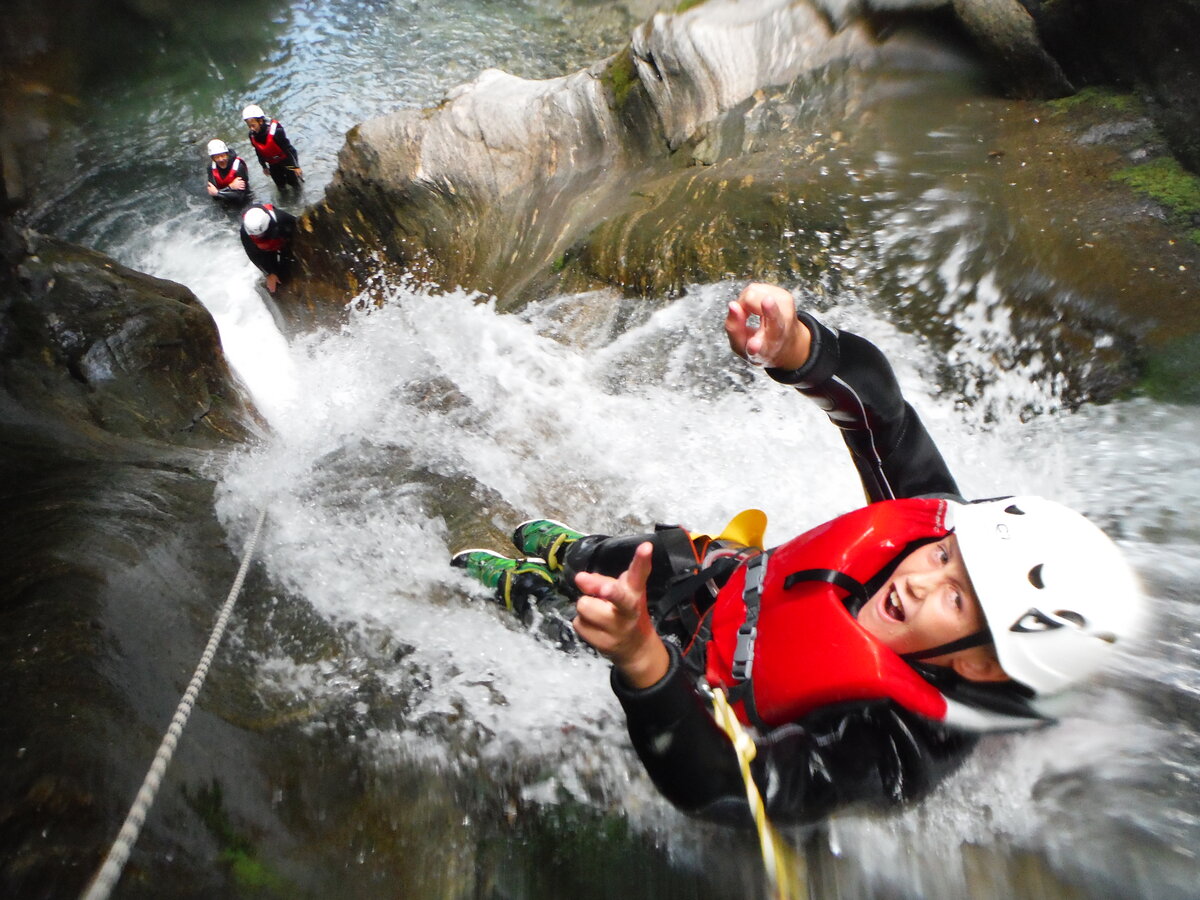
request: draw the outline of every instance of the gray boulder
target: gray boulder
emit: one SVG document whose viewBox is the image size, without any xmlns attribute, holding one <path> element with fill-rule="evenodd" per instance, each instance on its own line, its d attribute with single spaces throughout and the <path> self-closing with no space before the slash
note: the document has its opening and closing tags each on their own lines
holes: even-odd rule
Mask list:
<svg viewBox="0 0 1200 900">
<path fill-rule="evenodd" d="M 634 32 L 630 48 L 590 68 L 559 78 L 532 82 L 491 69 L 451 92 L 437 109 L 402 112 L 367 122 L 349 131 L 334 180 L 323 201 L 301 223 L 308 235 L 296 252 L 309 279 L 305 294 L 340 300 L 369 286 L 379 273 L 410 273 L 437 284 L 469 286 L 513 301 L 549 290 L 573 251 L 598 223 L 624 208 L 640 183 L 678 171 L 693 161 L 691 150 L 705 139 L 707 126 L 723 113 L 751 102 L 764 86 L 785 85 L 872 41 L 863 25 L 851 25 L 836 33 L 814 5 L 779 0 L 750 4 L 711 0 L 698 8 L 677 15 L 657 15 Z M 598 272 L 593 284 L 613 280 Z"/>
</svg>

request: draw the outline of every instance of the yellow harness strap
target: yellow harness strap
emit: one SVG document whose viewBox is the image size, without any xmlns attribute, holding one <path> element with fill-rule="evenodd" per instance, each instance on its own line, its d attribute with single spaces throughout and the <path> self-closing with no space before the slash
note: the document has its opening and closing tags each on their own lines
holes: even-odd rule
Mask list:
<svg viewBox="0 0 1200 900">
<path fill-rule="evenodd" d="M 747 799 L 757 831 L 765 867 L 775 900 L 806 900 L 808 895 L 802 860 L 783 839 L 767 816 L 763 802 L 750 770 L 750 765 L 758 751 L 753 740 L 743 727 L 730 705 L 723 690 L 715 688 L 711 690 L 714 717 L 733 745 L 745 786 Z"/>
</svg>

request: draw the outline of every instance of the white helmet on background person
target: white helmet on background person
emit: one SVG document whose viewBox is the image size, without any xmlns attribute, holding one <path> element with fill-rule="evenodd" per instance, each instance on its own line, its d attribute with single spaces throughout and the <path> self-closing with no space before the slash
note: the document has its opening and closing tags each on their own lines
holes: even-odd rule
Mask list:
<svg viewBox="0 0 1200 900">
<path fill-rule="evenodd" d="M 220 154 L 229 152 L 228 146 L 222 141 L 218 139 L 213 139 L 208 142 L 207 149 L 208 156 L 214 156 Z"/>
<path fill-rule="evenodd" d="M 259 106 L 254 104 L 250 104 L 244 108 L 242 115 L 243 120 L 254 118 L 265 118 L 265 114 Z"/>
<path fill-rule="evenodd" d="M 255 237 L 264 233 L 270 225 L 271 218 L 268 212 L 260 207 L 254 206 L 247 210 L 242 217 L 243 225 L 248 235 Z"/>
<path fill-rule="evenodd" d="M 1060 504 L 1035 496 L 1020 496 L 964 504 L 950 503 L 949 519 L 992 636 L 999 663 L 1010 677 L 1033 689 L 1039 696 L 1059 692 L 1108 664 L 1118 646 L 1123 646 L 1137 631 L 1144 614 L 1144 600 L 1135 576 L 1114 542 L 1082 515 Z"/>
</svg>

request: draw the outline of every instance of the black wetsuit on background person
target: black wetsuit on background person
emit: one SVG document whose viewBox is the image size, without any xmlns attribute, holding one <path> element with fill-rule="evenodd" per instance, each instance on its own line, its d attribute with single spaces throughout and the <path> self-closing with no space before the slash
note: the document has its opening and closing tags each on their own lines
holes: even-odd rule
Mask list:
<svg viewBox="0 0 1200 900">
<path fill-rule="evenodd" d="M 840 702 L 818 708 L 792 723 L 760 731 L 752 769 L 770 817 L 781 823 L 813 822 L 850 803 L 891 804 L 919 797 L 959 764 L 977 741 L 977 732 L 915 714 L 891 699 Z M 715 723 L 700 685 L 704 666 L 704 647 L 686 627 L 682 631 L 662 603 L 679 568 L 670 561 L 672 542 L 679 547 L 681 528 L 632 537 L 587 536 L 563 548 L 564 581 L 572 583 L 575 572 L 588 571 L 616 577 L 627 568 L 638 545 L 647 539 L 656 545 L 647 590 L 650 612 L 672 658 L 666 676 L 647 689 L 631 689 L 614 667 L 610 683 L 625 712 L 629 733 L 648 774 L 666 798 L 687 813 L 718 821 L 749 822 L 745 789 L 730 741 Z M 958 498 L 958 488 L 945 462 L 913 408 L 904 399 L 889 363 L 876 346 L 860 336 L 831 329 L 804 312 L 797 314 L 813 335 L 807 364 L 795 371 L 767 369 L 769 376 L 815 401 L 840 429 L 860 475 L 868 501 L 937 496 Z M 920 676 L 960 704 L 1037 721 L 1022 689 L 1012 683 L 989 686 L 963 680 L 946 668 L 910 663 Z M 853 616 L 861 605 L 847 598 L 845 606 Z"/>
<path fill-rule="evenodd" d="M 215 162 L 210 160 L 207 170 L 207 181 L 218 190 L 215 198 L 231 205 L 238 205 L 246 203 L 251 198 L 250 182 L 247 166 L 243 159 L 230 153 L 231 159 L 227 166 L 223 168 L 219 167 Z M 231 186 L 232 181 L 239 177 L 244 179 L 246 186 L 244 190 L 237 190 Z"/>
<path fill-rule="evenodd" d="M 268 203 L 259 203 L 252 206 L 264 209 L 271 216 L 271 222 L 263 234 L 256 236 L 249 235 L 243 223 L 240 232 L 241 242 L 250 260 L 266 275 L 275 275 L 282 281 L 286 281 L 289 275 L 292 261 L 292 243 L 295 232 L 296 219 L 287 212 Z"/>
<path fill-rule="evenodd" d="M 277 120 L 272 119 L 265 122 L 260 132 L 248 132 L 249 138 L 258 158 L 260 165 L 266 168 L 277 187 L 281 189 L 288 186 L 300 188 L 300 181 L 295 170 L 299 168 L 298 153 L 289 140 L 283 127 Z"/>
</svg>

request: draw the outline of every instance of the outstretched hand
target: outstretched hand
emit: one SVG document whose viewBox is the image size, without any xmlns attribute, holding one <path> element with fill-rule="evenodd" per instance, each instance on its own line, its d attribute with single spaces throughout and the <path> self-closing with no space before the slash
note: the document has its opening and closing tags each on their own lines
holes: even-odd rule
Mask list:
<svg viewBox="0 0 1200 900">
<path fill-rule="evenodd" d="M 790 292 L 778 286 L 752 282 L 744 288 L 737 300 L 730 302 L 725 322 L 725 328 L 730 345 L 734 353 L 756 365 L 792 370 L 800 368 L 808 359 L 811 343 L 810 331 L 796 317 L 795 302 Z"/>
<path fill-rule="evenodd" d="M 628 568 L 618 578 L 585 572 L 576 575 L 576 584 L 583 594 L 576 603 L 577 616 L 574 622 L 575 631 L 589 644 L 614 663 L 626 683 L 635 688 L 647 688 L 661 680 L 670 667 L 669 653 L 655 629 L 648 613 L 646 583 L 651 570 L 652 543 L 647 542 L 640 544 Z"/>
</svg>

